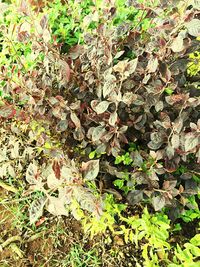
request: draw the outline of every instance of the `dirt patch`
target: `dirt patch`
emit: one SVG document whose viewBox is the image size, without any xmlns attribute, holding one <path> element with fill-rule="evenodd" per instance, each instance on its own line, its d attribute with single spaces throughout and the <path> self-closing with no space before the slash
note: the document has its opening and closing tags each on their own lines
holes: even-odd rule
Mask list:
<svg viewBox="0 0 200 267">
<path fill-rule="evenodd" d="M 91 251 L 95 251 L 95 254 L 101 263 L 96 265 L 92 265 L 92 267 L 96 267 L 100 266 L 105 267 L 120 267 L 143 266 L 143 262 L 141 244 L 137 247 L 133 244 L 126 244 L 121 236 L 112 236 L 112 233 L 108 231 L 105 235 L 97 236 L 92 240 L 85 236 L 82 230 L 80 222 L 71 217 L 68 218 L 64 217 L 52 218 L 50 214 L 46 214 L 44 215 L 46 219 L 42 224 L 37 227 L 31 227 L 28 223 L 28 219 L 22 222 L 22 227 L 16 224 L 16 215 L 13 213 L 19 202 L 17 202 L 13 204 L 0 205 L 0 244 L 4 243 L 9 239 L 17 236 L 18 238 L 4 247 L 0 253 L 0 267 L 74 267 L 88 267 L 88 265 L 73 265 L 70 257 L 68 261 L 67 256 L 71 253 L 73 258 L 72 252 L 73 246 L 79 246 L 82 250 L 80 257 Z M 194 221 L 193 223 L 184 225 L 181 233 L 182 239 L 180 241 L 180 232 L 171 236 L 170 243 L 176 245 L 177 242 L 182 244 L 196 233 L 197 226 L 198 222 Z M 125 216 L 132 216 L 135 214 L 141 214 L 142 210 L 140 206 L 127 209 Z M 7 198 L 8 196 L 5 190 L 0 190 L 1 199 Z M 188 225 L 193 229 L 188 236 Z"/>
</svg>

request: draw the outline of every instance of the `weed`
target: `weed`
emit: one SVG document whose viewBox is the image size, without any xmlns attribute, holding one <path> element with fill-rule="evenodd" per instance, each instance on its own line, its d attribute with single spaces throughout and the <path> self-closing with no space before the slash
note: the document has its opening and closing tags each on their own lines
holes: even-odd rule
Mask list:
<svg viewBox="0 0 200 267">
<path fill-rule="evenodd" d="M 173 262 L 175 263 L 171 263 L 167 266 L 172 267 L 179 267 L 177 266 L 186 267 L 195 267 L 199 265 L 200 261 L 199 262 L 200 248 L 200 234 L 196 234 L 192 239 L 189 240 L 191 241 L 186 243 L 185 242 L 183 250 L 178 244 L 175 250 L 175 255 L 173 259 Z"/>
<path fill-rule="evenodd" d="M 67 267 L 96 267 L 101 266 L 101 261 L 97 255 L 97 253 L 95 249 L 85 250 L 82 246 L 78 244 L 74 244 L 71 248 L 69 252 L 66 257 L 58 262 L 54 260 L 54 266 Z"/>
</svg>

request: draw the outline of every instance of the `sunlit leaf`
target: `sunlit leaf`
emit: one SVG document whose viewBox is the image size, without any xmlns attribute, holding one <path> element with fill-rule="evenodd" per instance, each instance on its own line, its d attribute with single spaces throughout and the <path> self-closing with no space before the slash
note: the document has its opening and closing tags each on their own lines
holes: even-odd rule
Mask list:
<svg viewBox="0 0 200 267">
<path fill-rule="evenodd" d="M 194 149 L 199 143 L 200 145 L 200 137 L 196 136 L 192 133 L 187 133 L 185 136 L 185 141 L 184 145 L 185 147 L 185 151 L 187 152 Z"/>
<path fill-rule="evenodd" d="M 75 113 L 76 112 L 71 112 L 71 116 L 70 114 L 71 119 L 77 128 L 80 128 L 81 124 L 80 125 L 80 120 L 79 119 Z"/>
<path fill-rule="evenodd" d="M 179 135 L 177 134 L 173 134 L 171 140 L 172 147 L 175 149 L 179 147 L 180 142 Z"/>
<path fill-rule="evenodd" d="M 99 127 L 95 127 L 92 134 L 92 139 L 94 142 L 99 140 L 104 136 L 106 132 L 105 127 L 101 126 L 97 126 Z"/>
<path fill-rule="evenodd" d="M 103 101 L 96 105 L 95 106 L 95 102 L 92 101 L 91 104 L 92 107 L 97 114 L 100 114 L 105 112 L 110 104 L 111 103 L 107 101 Z"/>
<path fill-rule="evenodd" d="M 197 37 L 200 36 L 200 20 L 196 18 L 193 19 L 189 22 L 186 23 L 186 26 L 190 35 Z"/>
<path fill-rule="evenodd" d="M 69 214 L 69 213 L 66 207 L 65 206 L 65 201 L 64 197 L 63 199 L 50 196 L 47 203 L 46 208 L 49 212 L 55 216 L 58 216 L 63 215 L 68 216 Z"/>
<path fill-rule="evenodd" d="M 116 124 L 117 120 L 118 117 L 117 112 L 114 112 L 110 114 L 109 123 L 112 127 L 113 126 Z"/>
<path fill-rule="evenodd" d="M 171 48 L 173 52 L 180 52 L 184 49 L 184 45 L 183 38 L 179 36 L 177 37 L 173 40 L 173 41 L 171 45 Z"/>
<path fill-rule="evenodd" d="M 3 106 L 5 107 L 0 107 L 0 119 L 1 117 L 4 118 L 9 118 L 9 119 L 15 116 L 16 112 L 16 110 L 12 107 L 14 106 Z"/>
</svg>

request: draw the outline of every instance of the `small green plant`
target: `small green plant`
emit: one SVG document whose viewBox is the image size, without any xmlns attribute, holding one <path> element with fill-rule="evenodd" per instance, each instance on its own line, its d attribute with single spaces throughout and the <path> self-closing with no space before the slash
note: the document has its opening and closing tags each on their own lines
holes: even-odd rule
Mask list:
<svg viewBox="0 0 200 267">
<path fill-rule="evenodd" d="M 198 196 L 189 196 L 186 200 L 186 206 L 190 209 L 185 209 L 181 215 L 180 216 L 180 217 L 183 221 L 187 223 L 192 221 L 196 219 L 200 219 L 200 212 L 198 204 L 198 202 L 200 198 L 200 194 L 196 195 Z"/>
<path fill-rule="evenodd" d="M 123 163 L 125 165 L 132 165 L 130 164 L 134 161 L 133 160 L 130 156 L 130 154 L 131 153 L 127 152 L 121 156 L 117 156 L 115 160 L 115 164 L 118 164 Z"/>
<path fill-rule="evenodd" d="M 195 52 L 190 54 L 189 56 L 190 62 L 189 61 L 187 71 L 189 75 L 189 76 L 193 76 L 197 75 L 200 71 L 200 53 L 199 51 L 195 51 Z"/>
<path fill-rule="evenodd" d="M 105 233 L 108 228 L 113 234 L 115 231 L 115 225 L 117 221 L 116 221 L 119 217 L 122 211 L 123 211 L 127 208 L 125 204 L 117 204 L 112 194 L 106 194 L 104 201 L 103 213 L 102 214 L 100 218 L 96 217 L 91 217 L 87 216 L 83 218 L 82 219 L 82 223 L 84 231 L 89 234 L 92 238 L 96 235 L 101 233 L 101 234 Z"/>
<path fill-rule="evenodd" d="M 94 150 L 90 152 L 89 155 L 89 159 L 91 159 L 98 158 L 96 159 L 100 158 L 103 154 L 107 154 L 105 152 L 101 153 L 99 153 L 95 150 Z"/>
<path fill-rule="evenodd" d="M 173 89 L 169 87 L 165 88 L 165 91 L 164 92 L 168 95 L 172 95 L 173 93 Z"/>
<path fill-rule="evenodd" d="M 48 15 L 49 24 L 53 34 L 56 36 L 57 41 L 63 44 L 68 48 L 79 43 L 83 43 L 83 29 L 82 25 L 85 17 L 93 11 L 91 9 L 94 5 L 93 1 L 89 0 L 83 1 L 73 1 L 71 0 L 64 3 L 60 0 L 49 2 L 48 5 L 43 11 Z"/>
<path fill-rule="evenodd" d="M 199 258 L 200 252 L 200 234 L 196 234 L 193 238 L 192 237 L 188 243 L 187 241 L 184 245 L 184 248 L 181 248 L 178 244 L 174 251 L 175 255 L 173 258 L 173 262 L 175 263 L 171 263 L 167 266 L 172 267 L 194 267 L 199 266 L 200 262 Z"/>
<path fill-rule="evenodd" d="M 149 213 L 147 208 L 144 208 L 141 218 L 139 216 L 135 216 L 126 218 L 122 216 L 120 217 L 121 221 L 127 223 L 128 227 L 122 224 L 121 226 L 122 232 L 121 232 L 124 236 L 126 243 L 130 242 L 134 242 L 138 247 L 138 242 L 142 240 L 144 238 L 148 241 L 149 245 L 155 247 L 153 248 L 159 249 L 170 248 L 170 246 L 167 241 L 169 235 L 170 221 L 167 217 L 167 216 L 159 213 L 152 215 Z"/>
<path fill-rule="evenodd" d="M 82 247 L 79 245 L 74 245 L 70 250 L 64 262 L 66 262 L 66 266 L 73 267 L 96 267 L 101 266 L 101 262 L 97 255 L 97 253 L 95 249 L 87 250 L 87 251 Z M 65 266 L 64 264 L 63 266 Z M 61 263 L 62 265 L 62 262 Z"/>
</svg>

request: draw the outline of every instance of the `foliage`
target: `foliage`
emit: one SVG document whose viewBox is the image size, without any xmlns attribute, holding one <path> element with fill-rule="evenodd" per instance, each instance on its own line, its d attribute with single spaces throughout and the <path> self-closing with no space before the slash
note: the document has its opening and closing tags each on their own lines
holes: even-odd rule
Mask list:
<svg viewBox="0 0 200 267">
<path fill-rule="evenodd" d="M 128 216 L 124 215 L 128 206 L 136 207 L 142 203 L 150 204 L 157 212 L 167 207 L 170 213 L 188 222 L 200 217 L 197 202 L 199 191 L 200 133 L 200 121 L 198 115 L 199 104 L 198 89 L 188 90 L 190 83 L 189 76 L 198 74 L 198 54 L 199 40 L 198 2 L 180 1 L 177 9 L 174 1 L 133 1 L 118 1 L 96 1 L 95 4 L 89 1 L 69 1 L 68 9 L 69 17 L 65 15 L 66 7 L 59 1 L 55 1 L 38 13 L 33 11 L 26 1 L 14 1 L 12 5 L 0 4 L 0 121 L 1 125 L 0 154 L 0 177 L 3 183 L 11 184 L 13 193 L 24 190 L 23 194 L 32 196 L 33 200 L 29 207 L 29 221 L 35 226 L 45 210 L 56 216 L 72 214 L 75 218 L 81 220 L 85 231 L 92 237 L 109 229 L 114 234 L 122 235 L 126 243 L 130 242 L 142 247 L 142 254 L 146 266 L 158 266 L 169 258 L 171 247 L 169 240 L 170 221 L 166 215 L 156 213 L 152 216 L 146 207 L 140 214 Z M 194 242 L 198 235 L 183 247 L 177 246 L 171 266 L 193 264 L 197 257 L 198 247 Z M 61 52 L 61 41 L 71 47 L 66 55 Z M 196 63 L 193 70 L 191 60 Z"/>
<path fill-rule="evenodd" d="M 107 195 L 105 211 L 99 221 L 92 217 L 91 222 L 87 216 L 83 221 L 83 227 L 85 231 L 89 233 L 92 237 L 97 234 L 101 233 L 105 233 L 106 229 L 108 229 L 112 232 L 112 236 L 122 236 L 126 244 L 134 243 L 137 249 L 139 245 L 142 249 L 142 255 L 144 262 L 144 266 L 161 266 L 165 265 L 173 267 L 178 266 L 196 266 L 199 254 L 199 234 L 195 235 L 189 242 L 184 242 L 184 249 L 179 244 L 175 247 L 170 244 L 169 236 L 170 232 L 176 231 L 180 231 L 180 227 L 173 229 L 167 216 L 162 213 L 157 213 L 153 215 L 148 212 L 147 208 L 144 209 L 141 217 L 137 215 L 125 216 L 123 214 L 124 207 L 121 206 L 113 202 L 113 198 Z M 175 255 L 172 259 L 170 255 Z M 113 228 L 114 223 L 115 223 L 115 227 Z"/>
<path fill-rule="evenodd" d="M 77 0 L 75 1 L 66 1 L 57 0 L 55 1 L 50 1 L 46 7 L 43 7 L 43 11 L 47 14 L 49 23 L 49 27 L 51 28 L 53 35 L 55 35 L 56 39 L 59 43 L 63 44 L 62 51 L 67 51 L 70 47 L 79 43 L 83 43 L 83 33 L 86 31 L 90 31 L 95 28 L 102 22 L 102 17 L 98 15 L 103 13 L 105 9 L 106 2 L 101 0 L 99 1 L 94 1 L 90 0 L 82 1 Z M 146 17 L 148 11 L 136 9 L 138 8 L 131 3 L 123 1 L 112 1 L 112 5 L 113 5 L 111 13 L 112 13 L 113 19 L 110 23 L 118 27 L 118 32 L 121 36 L 129 29 L 131 29 L 137 25 L 144 31 L 152 26 L 151 20 Z M 65 16 L 67 12 L 68 16 Z M 128 54 L 131 56 L 131 53 Z"/>
<path fill-rule="evenodd" d="M 177 245 L 177 247 L 175 250 L 175 255 L 173 261 L 175 262 L 172 264 L 167 265 L 170 267 L 174 267 L 179 266 L 184 267 L 188 266 L 189 267 L 193 267 L 197 266 L 200 262 L 198 259 L 199 259 L 200 249 L 200 234 L 197 234 L 190 240 L 191 241 L 184 244 L 184 249 L 181 249 L 179 245 Z"/>
<path fill-rule="evenodd" d="M 193 53 L 192 53 L 189 55 L 190 61 L 188 64 L 188 70 L 187 68 L 188 73 L 190 76 L 194 76 L 198 74 L 200 71 L 200 52 L 196 51 Z"/>
<path fill-rule="evenodd" d="M 199 163 L 199 126 L 198 116 L 196 111 L 199 105 L 199 98 L 185 92 L 185 86 L 187 63 L 187 50 L 196 48 L 197 43 L 189 36 L 193 33 L 196 37 L 196 32 L 192 32 L 191 28 L 197 20 L 188 22 L 183 11 L 171 14 L 173 21 L 173 26 L 165 27 L 164 13 L 160 15 L 159 26 L 146 32 L 145 36 L 136 32 L 137 28 L 127 33 L 127 37 L 119 43 L 119 35 L 115 27 L 103 25 L 92 34 L 88 34 L 86 39 L 85 52 L 74 61 L 74 75 L 75 83 L 79 86 L 76 91 L 77 102 L 81 101 L 88 113 L 82 112 L 79 116 L 85 119 L 80 127 L 76 127 L 76 131 L 81 130 L 82 134 L 75 139 L 92 143 L 98 153 L 106 153 L 116 157 L 115 163 L 123 162 L 128 165 L 134 160 L 131 181 L 138 191 L 142 184 L 146 187 L 140 192 L 151 198 L 153 206 L 158 210 L 165 206 L 179 205 L 179 197 L 184 204 L 184 196 L 191 193 L 185 188 L 194 188 L 193 194 L 197 193 L 197 185 L 189 181 L 183 182 L 183 178 L 172 175 L 181 163 L 187 162 L 192 155 L 197 157 Z M 133 152 L 130 160 L 129 154 L 119 155 L 122 148 L 129 141 L 142 143 L 142 150 Z M 126 45 L 135 53 L 135 57 L 130 60 L 123 56 Z M 186 31 L 179 27 L 179 20 L 185 22 Z M 73 48 L 69 56 L 74 57 L 74 53 L 78 51 L 81 47 Z M 107 167 L 106 171 L 113 175 L 113 168 Z M 181 44 L 188 39 L 188 44 Z M 162 52 L 159 48 L 162 42 Z M 108 12 L 107 22 L 110 18 Z M 153 39 L 149 34 L 154 34 Z M 166 47 L 169 43 L 170 50 Z M 163 13 L 167 11 L 164 7 Z M 84 131 L 87 136 L 84 138 Z M 170 94 L 168 93 L 170 84 Z M 169 35 L 170 30 L 173 34 Z"/>
<path fill-rule="evenodd" d="M 97 254 L 95 249 L 87 251 L 84 249 L 79 245 L 74 245 L 70 250 L 69 254 L 67 255 L 65 259 L 58 263 L 62 265 L 60 266 L 81 267 L 89 266 L 92 267 L 96 267 L 101 266 L 101 264 L 100 260 L 97 256 L 96 254 Z"/>
<path fill-rule="evenodd" d="M 180 165 L 190 160 L 199 162 L 199 123 L 198 116 L 195 111 L 199 105 L 199 98 L 185 92 L 184 81 L 187 62 L 186 58 L 188 49 L 195 49 L 197 41 L 192 39 L 191 35 L 196 36 L 196 31 L 192 31 L 191 27 L 198 22 L 188 18 L 182 11 L 174 11 L 168 14 L 173 21 L 173 25 L 165 25 L 165 13 L 171 11 L 164 6 L 158 17 L 154 16 L 145 5 L 139 5 L 137 10 L 144 10 L 145 17 L 150 18 L 157 25 L 145 31 L 138 25 L 123 34 L 123 38 L 118 35 L 118 27 L 113 24 L 115 15 L 111 11 L 112 4 L 103 7 L 100 3 L 93 7 L 94 14 L 98 14 L 98 28 L 85 35 L 85 45 L 72 47 L 67 57 L 60 55 L 59 46 L 52 38 L 48 23 L 48 18 L 46 14 L 36 15 L 24 1 L 16 10 L 17 15 L 13 20 L 10 9 L 5 9 L 2 23 L 6 26 L 1 28 L 2 44 L 1 77 L 3 85 L 2 90 L 3 94 L 0 115 L 2 120 L 12 119 L 31 121 L 31 126 L 27 127 L 26 132 L 40 149 L 39 153 L 46 153 L 46 158 L 42 164 L 43 173 L 38 162 L 30 162 L 26 172 L 26 179 L 31 185 L 45 193 L 45 199 L 36 203 L 42 208 L 48 201 L 51 212 L 55 213 L 52 201 L 62 202 L 61 209 L 64 213 L 66 203 L 70 204 L 69 196 L 74 195 L 81 207 L 100 215 L 102 207 L 101 200 L 97 198 L 97 204 L 91 190 L 85 187 L 85 181 L 96 179 L 100 169 L 113 175 L 113 170 L 118 179 L 123 175 L 108 161 L 99 168 L 99 160 L 92 160 L 84 163 L 79 163 L 69 159 L 62 149 L 66 144 L 65 140 L 77 144 L 106 158 L 104 154 L 116 156 L 115 163 L 123 163 L 132 167 L 124 189 L 126 193 L 130 191 L 127 197 L 129 203 L 133 205 L 144 198 L 149 197 L 156 211 L 165 206 L 173 206 L 185 203 L 185 196 L 197 193 L 197 184 L 192 181 L 191 171 L 196 172 L 195 167 L 179 177 L 173 174 Z M 119 155 L 124 145 L 129 142 L 142 144 L 141 148 Z M 33 117 L 45 125 L 45 132 L 34 125 Z M 124 55 L 126 47 L 134 52 L 134 57 L 130 60 Z M 52 196 L 52 192 L 56 191 L 63 196 L 59 199 Z M 186 31 L 179 26 L 180 20 L 185 25 Z M 173 93 L 166 95 L 169 85 Z M 196 9 L 191 9 L 189 13 L 196 15 Z M 10 51 L 9 61 L 4 64 Z M 80 194 L 88 201 L 79 199 Z M 87 18 L 88 23 L 92 22 L 93 18 Z M 44 188 L 47 182 L 49 192 Z M 9 95 L 11 99 L 5 99 L 5 95 Z M 38 216 L 43 211 L 38 208 Z M 108 23 L 101 24 L 102 20 Z M 120 9 L 122 5 L 118 2 Z M 52 138 L 57 141 L 52 142 Z"/>
<path fill-rule="evenodd" d="M 56 37 L 57 41 L 63 43 L 68 46 L 68 48 L 79 43 L 83 41 L 82 35 L 84 30 L 81 27 L 81 23 L 82 25 L 84 19 L 88 14 L 92 12 L 93 3 L 91 0 L 81 1 L 67 1 L 67 3 L 60 0 L 50 2 L 47 7 L 45 7 L 43 11 L 47 14 L 49 23 L 49 27 L 51 28 L 52 32 Z"/>
<path fill-rule="evenodd" d="M 121 216 L 122 211 L 124 211 L 126 207 L 126 205 L 124 204 L 120 204 L 116 203 L 114 197 L 111 195 L 106 195 L 105 199 L 104 200 L 104 210 L 100 218 L 95 217 L 83 216 L 82 218 L 82 222 L 83 228 L 85 232 L 90 234 L 91 238 L 98 234 L 102 234 L 106 232 L 107 229 L 114 233 L 115 231 L 114 227 L 117 222 L 117 218 Z"/>
<path fill-rule="evenodd" d="M 183 220 L 183 221 L 188 222 L 194 221 L 196 219 L 200 219 L 200 212 L 198 204 L 198 200 L 200 197 L 199 193 L 196 197 L 196 199 L 194 195 L 187 198 L 187 204 L 186 204 L 189 209 L 184 210 L 180 216 Z"/>
</svg>

